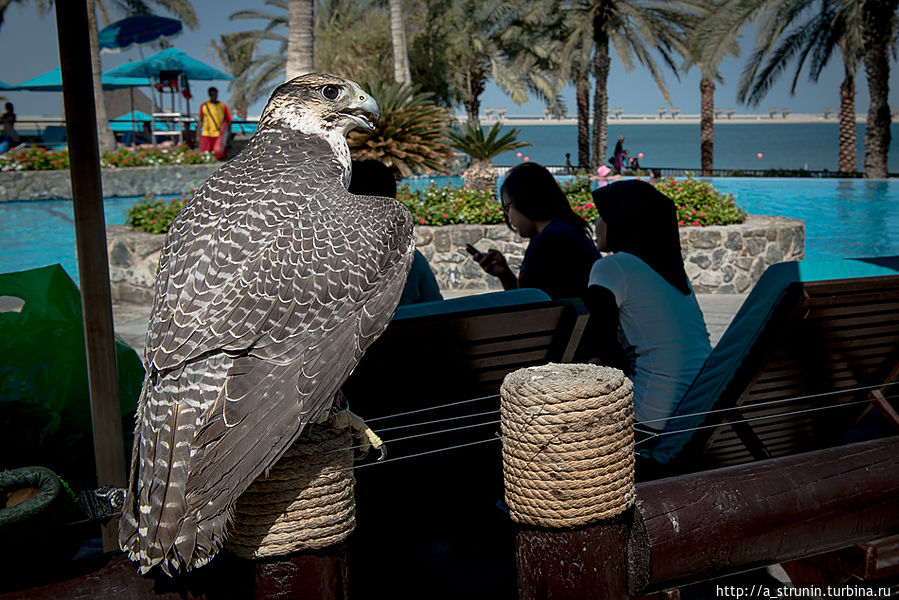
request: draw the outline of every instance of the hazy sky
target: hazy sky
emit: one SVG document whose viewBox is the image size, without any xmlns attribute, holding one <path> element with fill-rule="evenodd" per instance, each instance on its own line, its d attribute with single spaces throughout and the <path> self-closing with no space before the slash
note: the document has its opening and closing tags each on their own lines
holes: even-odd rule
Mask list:
<svg viewBox="0 0 899 600">
<path fill-rule="evenodd" d="M 32 3 L 14 3 L 7 9 L 0 33 L 0 56 L 4 57 L 0 80 L 9 84 L 17 84 L 59 66 L 55 14 L 40 16 Z M 837 109 L 839 105 L 839 85 L 842 78 L 842 68 L 836 56 L 818 84 L 810 84 L 804 73 L 795 96 L 789 96 L 790 73 L 779 82 L 757 108 L 736 105 L 736 90 L 744 61 L 752 46 L 752 32 L 747 32 L 742 40 L 743 54 L 739 59 L 726 59 L 720 68 L 725 82 L 719 85 L 716 94 L 716 105 L 722 108 L 736 108 L 739 113 L 767 112 L 768 108 L 789 108 L 795 113 L 819 113 L 825 108 Z M 254 21 L 229 21 L 227 16 L 239 9 L 263 7 L 263 0 L 193 0 L 200 24 L 196 30 L 186 30 L 170 42 L 197 59 L 222 68 L 208 44 L 220 34 L 258 26 Z M 627 114 L 654 113 L 666 103 L 648 73 L 638 66 L 631 75 L 624 72 L 613 53 L 613 65 L 609 82 L 609 107 L 622 107 Z M 61 94 L 41 92 L 2 92 L 14 104 L 19 115 L 61 114 Z M 672 73 L 666 77 L 674 106 L 683 114 L 699 113 L 699 75 L 694 69 L 677 81 Z M 509 114 L 543 114 L 543 105 L 535 99 L 519 107 L 491 84 L 481 98 L 483 108 L 505 107 Z M 136 47 L 119 53 L 102 53 L 101 58 L 104 71 L 128 60 L 138 60 L 140 55 Z M 862 69 L 857 80 L 856 111 L 867 111 L 868 97 L 864 74 Z M 895 63 L 892 67 L 890 105 L 899 108 L 899 77 Z M 205 99 L 206 82 L 192 82 L 195 98 Z M 228 97 L 227 82 L 214 82 L 226 101 Z M 568 90 L 566 100 L 570 114 L 574 113 L 573 92 Z M 261 101 L 251 107 L 249 115 L 258 115 L 265 103 Z M 145 56 L 155 53 L 157 49 L 145 44 L 143 51 Z"/>
</svg>

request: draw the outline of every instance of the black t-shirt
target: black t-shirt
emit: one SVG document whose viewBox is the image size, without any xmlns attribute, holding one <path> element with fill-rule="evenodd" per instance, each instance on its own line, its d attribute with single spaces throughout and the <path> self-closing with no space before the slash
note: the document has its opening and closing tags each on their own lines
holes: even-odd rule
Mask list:
<svg viewBox="0 0 899 600">
<path fill-rule="evenodd" d="M 539 288 L 555 299 L 583 297 L 586 292 L 590 272 L 593 264 L 600 256 L 593 242 L 584 231 L 565 221 L 553 220 L 541 231 L 531 239 L 523 259 L 519 276 L 519 287 Z"/>
</svg>

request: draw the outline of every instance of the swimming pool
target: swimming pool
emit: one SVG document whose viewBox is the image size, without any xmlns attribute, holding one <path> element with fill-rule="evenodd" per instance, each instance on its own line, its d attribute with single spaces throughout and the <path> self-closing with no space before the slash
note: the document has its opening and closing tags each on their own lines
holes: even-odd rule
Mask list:
<svg viewBox="0 0 899 600">
<path fill-rule="evenodd" d="M 781 215 L 804 220 L 806 224 L 806 258 L 815 259 L 899 255 L 899 180 L 725 178 L 714 178 L 713 183 L 722 190 L 736 195 L 738 203 L 751 213 Z M 67 200 L 0 203 L 0 273 L 59 263 L 77 280 L 77 268 L 73 216 L 71 202 Z M 105 198 L 104 205 L 107 224 L 124 224 L 126 211 L 138 198 Z M 435 178 L 435 184 L 459 182 L 459 178 Z M 426 187 L 431 180 L 413 181 L 415 187 Z"/>
</svg>

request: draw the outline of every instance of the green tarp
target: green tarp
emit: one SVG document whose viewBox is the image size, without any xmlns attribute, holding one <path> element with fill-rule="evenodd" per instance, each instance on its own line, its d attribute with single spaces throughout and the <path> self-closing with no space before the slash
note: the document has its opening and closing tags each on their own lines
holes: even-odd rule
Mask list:
<svg viewBox="0 0 899 600">
<path fill-rule="evenodd" d="M 95 477 L 86 357 L 80 294 L 78 288 L 60 265 L 0 275 L 0 307 L 8 309 L 0 314 L 0 468 L 8 469 L 32 465 L 48 466 L 78 487 L 92 487 Z M 144 374 L 140 359 L 133 349 L 117 340 L 116 345 L 120 402 L 127 456 L 129 455 L 134 413 Z"/>
</svg>

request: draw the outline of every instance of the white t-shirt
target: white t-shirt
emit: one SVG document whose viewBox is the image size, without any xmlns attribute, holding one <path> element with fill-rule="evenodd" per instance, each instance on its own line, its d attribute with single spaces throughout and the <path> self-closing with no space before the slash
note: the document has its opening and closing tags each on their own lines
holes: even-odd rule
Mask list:
<svg viewBox="0 0 899 600">
<path fill-rule="evenodd" d="M 634 355 L 634 372 L 631 377 L 634 384 L 635 419 L 655 430 L 662 430 L 675 405 L 683 396 L 711 350 L 708 333 L 694 292 L 686 295 L 669 283 L 638 257 L 624 252 L 619 252 L 596 261 L 591 271 L 589 286 L 597 285 L 612 291 L 619 309 L 619 323 L 629 347 L 625 349 Z"/>
</svg>

